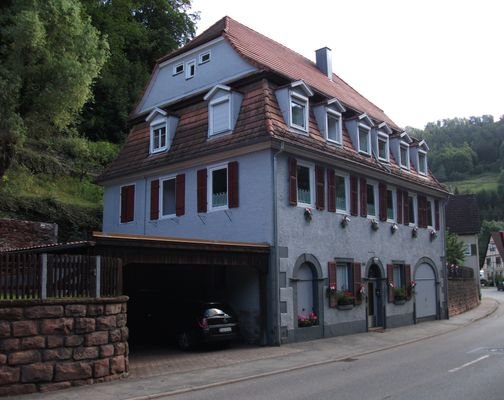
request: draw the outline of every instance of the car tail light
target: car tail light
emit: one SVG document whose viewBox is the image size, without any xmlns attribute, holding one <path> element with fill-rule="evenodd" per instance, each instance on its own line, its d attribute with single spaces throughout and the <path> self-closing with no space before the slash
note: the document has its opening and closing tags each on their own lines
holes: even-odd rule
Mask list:
<svg viewBox="0 0 504 400">
<path fill-rule="evenodd" d="M 206 318 L 202 318 L 198 323 L 199 326 L 205 330 L 209 329 L 208 328 L 208 322 Z"/>
</svg>

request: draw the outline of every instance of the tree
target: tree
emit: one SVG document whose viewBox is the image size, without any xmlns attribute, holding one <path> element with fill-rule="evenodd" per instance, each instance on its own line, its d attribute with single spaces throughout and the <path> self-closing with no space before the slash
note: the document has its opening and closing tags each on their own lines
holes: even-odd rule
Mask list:
<svg viewBox="0 0 504 400">
<path fill-rule="evenodd" d="M 460 240 L 456 234 L 448 232 L 446 236 L 446 252 L 447 260 L 448 264 L 458 265 L 462 265 L 464 261 L 465 257 L 464 252 L 465 248 L 465 244 Z"/>
<path fill-rule="evenodd" d="M 96 28 L 107 35 L 110 46 L 111 56 L 94 87 L 94 97 L 86 104 L 82 116 L 79 129 L 85 136 L 94 140 L 103 139 L 119 143 L 126 137 L 128 117 L 145 86 L 156 60 L 163 55 L 183 45 L 195 35 L 195 25 L 198 15 L 189 13 L 192 0 L 84 0 L 83 2 Z"/>
<path fill-rule="evenodd" d="M 82 107 L 91 95 L 91 85 L 98 75 L 108 56 L 108 45 L 106 41 L 92 25 L 89 18 L 84 13 L 78 0 L 12 0 L 2 2 L 0 6 L 0 177 L 2 177 L 12 161 L 16 147 L 21 144 L 25 135 L 35 138 L 60 134 L 73 124 Z"/>
</svg>

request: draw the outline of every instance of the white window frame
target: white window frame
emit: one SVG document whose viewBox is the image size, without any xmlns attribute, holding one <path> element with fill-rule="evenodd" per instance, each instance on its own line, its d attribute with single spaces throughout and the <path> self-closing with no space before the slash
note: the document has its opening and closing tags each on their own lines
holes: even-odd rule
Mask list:
<svg viewBox="0 0 504 400">
<path fill-rule="evenodd" d="M 187 80 L 192 78 L 195 76 L 196 68 L 196 60 L 194 59 L 187 61 L 185 65 L 185 79 Z M 194 67 L 192 73 L 191 75 L 191 67 Z"/>
<path fill-rule="evenodd" d="M 337 262 L 336 265 L 336 275 L 337 279 L 336 280 L 337 286 L 336 290 L 338 291 L 351 292 L 353 293 L 353 288 L 351 287 L 352 283 L 353 276 L 353 272 L 351 264 L 347 262 Z M 344 269 L 346 270 L 345 275 L 345 285 L 341 285 L 340 281 L 342 280 L 338 278 L 338 270 L 342 270 L 340 269 Z M 341 273 L 340 276 L 341 278 Z"/>
<path fill-rule="evenodd" d="M 159 202 L 158 204 L 159 208 L 158 213 L 159 211 L 159 219 L 165 219 L 172 218 L 176 216 L 176 189 L 177 191 L 176 182 L 176 175 L 172 175 L 164 177 L 163 177 L 159 179 Z M 163 183 L 170 180 L 174 180 L 175 184 L 175 212 L 172 214 L 163 214 L 163 210 L 164 190 Z"/>
<path fill-rule="evenodd" d="M 212 166 L 207 169 L 208 173 L 207 190 L 207 198 L 208 210 L 209 212 L 214 211 L 225 210 L 229 209 L 229 178 L 228 176 L 229 172 L 227 163 L 221 164 Z M 226 204 L 221 206 L 213 206 L 213 172 L 222 169 L 226 169 Z"/>
<path fill-rule="evenodd" d="M 364 154 L 369 156 L 371 153 L 371 128 L 368 126 L 364 124 L 359 124 L 357 129 L 357 133 L 358 151 L 360 154 Z M 367 151 L 362 150 L 361 147 L 361 141 L 360 137 L 361 129 L 366 130 L 367 132 Z"/>
<path fill-rule="evenodd" d="M 406 267 L 405 264 L 399 263 L 394 263 L 393 266 L 393 271 L 394 287 L 397 288 L 401 288 L 405 289 L 405 271 Z M 399 275 L 399 279 L 398 280 L 396 279 L 397 275 Z"/>
<path fill-rule="evenodd" d="M 339 113 L 333 110 L 329 109 L 327 109 L 326 116 L 326 140 L 333 143 L 341 144 L 342 138 L 342 118 L 341 113 Z M 336 129 L 337 129 L 336 134 L 336 139 L 331 139 L 329 136 L 329 121 L 330 117 L 337 120 Z"/>
<path fill-rule="evenodd" d="M 431 198 L 427 198 L 427 203 L 426 208 L 427 206 L 427 213 L 428 211 L 428 206 L 430 203 L 431 207 L 431 220 L 432 224 L 430 225 L 429 225 L 427 220 L 427 227 L 430 228 L 434 229 L 435 221 L 435 203 L 433 199 Z"/>
<path fill-rule="evenodd" d="M 387 187 L 386 191 L 387 193 L 387 222 L 395 223 L 397 220 L 397 212 L 398 214 L 397 205 L 397 191 L 395 188 L 391 187 Z M 388 198 L 389 192 L 391 192 L 392 198 L 393 218 L 389 218 L 388 213 Z"/>
<path fill-rule="evenodd" d="M 231 131 L 231 97 L 229 94 L 224 96 L 217 98 L 209 102 L 209 137 Z M 215 132 L 213 130 L 213 120 L 214 116 L 213 107 L 220 104 L 228 101 L 228 117 L 227 126 L 225 129 Z"/>
<path fill-rule="evenodd" d="M 184 63 L 178 63 L 173 66 L 173 76 L 178 75 L 183 73 L 185 69 L 184 68 Z M 179 70 L 177 69 L 182 68 Z"/>
<path fill-rule="evenodd" d="M 377 149 L 377 155 L 379 160 L 385 162 L 389 163 L 389 151 L 390 153 L 389 146 L 389 137 L 388 135 L 384 133 L 379 131 L 377 137 L 378 146 Z M 386 157 L 384 158 L 380 156 L 380 140 L 384 141 L 383 140 L 384 138 L 385 143 L 386 153 Z"/>
<path fill-rule="evenodd" d="M 426 176 L 427 174 L 428 169 L 427 166 L 427 154 L 426 152 L 422 150 L 418 150 L 418 155 L 417 153 L 418 161 L 418 170 L 419 174 Z M 421 169 L 422 164 L 421 161 L 421 156 L 422 156 L 424 160 L 424 164 L 423 165 L 425 169 L 423 172 Z"/>
<path fill-rule="evenodd" d="M 309 101 L 308 97 L 306 97 L 298 93 L 291 91 L 289 99 L 289 118 L 290 126 L 294 128 L 303 132 L 308 132 L 309 118 Z M 292 103 L 295 102 L 299 104 L 304 103 L 304 115 L 305 127 L 298 125 L 293 122 L 292 113 Z"/>
<path fill-rule="evenodd" d="M 198 61 L 199 65 L 207 63 L 211 61 L 211 51 L 209 50 L 204 52 L 198 55 Z M 203 58 L 206 56 L 208 56 L 208 58 L 207 60 L 203 60 Z"/>
<path fill-rule="evenodd" d="M 375 215 L 370 215 L 372 214 L 367 213 L 367 218 L 371 219 L 375 219 L 379 218 L 379 197 L 378 184 L 375 182 L 371 181 L 367 181 L 366 184 L 366 195 L 367 193 L 367 186 L 373 186 L 374 199 L 374 203 Z M 367 211 L 369 211 L 368 202 L 368 196 L 366 196 L 367 207 Z"/>
<path fill-rule="evenodd" d="M 410 196 L 413 200 L 413 204 L 412 205 L 413 211 L 414 221 L 409 221 L 409 226 L 417 226 L 418 220 L 418 199 L 416 194 L 414 194 L 408 193 L 408 200 L 407 198 L 409 210 L 411 210 L 411 208 L 409 205 L 409 200 Z M 408 218 L 409 220 L 409 216 L 408 214 Z"/>
<path fill-rule="evenodd" d="M 336 171 L 335 174 L 335 183 L 337 177 L 340 177 L 344 179 L 345 195 L 345 201 L 346 209 L 339 209 L 337 206 L 337 194 L 335 194 L 335 198 L 336 210 L 337 213 L 345 214 L 349 214 L 350 194 L 350 186 L 349 175 L 347 174 L 341 173 Z M 336 189 L 338 187 L 337 183 L 336 185 Z"/>
<path fill-rule="evenodd" d="M 399 147 L 399 155 L 400 161 L 399 159 L 400 168 L 402 169 L 409 170 L 410 168 L 410 161 L 409 148 L 409 144 L 403 141 L 401 141 Z M 406 154 L 407 158 L 406 162 L 403 162 L 402 152 L 403 146 L 406 150 Z"/>
<path fill-rule="evenodd" d="M 159 120 L 154 120 L 150 127 L 150 154 L 155 154 L 167 150 L 169 146 L 170 137 L 167 120 L 165 117 L 163 120 L 157 119 Z M 156 130 L 161 128 L 165 128 L 165 146 L 155 146 L 154 139 L 154 134 Z M 161 141 L 161 135 L 160 137 L 160 143 Z"/>
<path fill-rule="evenodd" d="M 310 203 L 304 203 L 299 200 L 298 192 L 299 188 L 298 183 L 299 185 L 298 173 L 296 168 L 296 180 L 297 184 L 296 187 L 296 191 L 297 203 L 298 207 L 308 207 L 313 208 L 315 201 L 315 169 L 314 164 L 309 163 L 301 161 L 297 161 L 297 167 L 304 167 L 309 169 L 309 173 L 310 195 Z"/>
</svg>

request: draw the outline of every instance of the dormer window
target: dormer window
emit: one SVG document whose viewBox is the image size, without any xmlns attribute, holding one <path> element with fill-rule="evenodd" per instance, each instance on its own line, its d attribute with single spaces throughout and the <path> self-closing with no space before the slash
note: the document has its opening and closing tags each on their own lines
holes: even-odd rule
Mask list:
<svg viewBox="0 0 504 400">
<path fill-rule="evenodd" d="M 335 112 L 331 110 L 327 110 L 327 140 L 333 142 L 340 144 L 341 142 L 341 135 L 342 127 L 341 114 Z"/>
<path fill-rule="evenodd" d="M 195 74 L 196 62 L 195 60 L 191 60 L 191 61 L 186 62 L 186 67 L 185 72 L 186 70 L 185 78 L 188 79 L 192 78 Z"/>
<path fill-rule="evenodd" d="M 150 149 L 149 147 L 150 154 L 153 154 L 165 151 L 169 149 L 178 122 L 178 118 L 169 115 L 163 110 L 156 108 L 149 115 L 146 120 L 150 125 Z"/>
<path fill-rule="evenodd" d="M 361 124 L 358 128 L 358 146 L 359 152 L 365 154 L 369 155 L 370 153 L 370 127 Z"/>
<path fill-rule="evenodd" d="M 425 151 L 419 150 L 418 153 L 418 172 L 423 175 L 427 175 L 427 155 Z"/>
<path fill-rule="evenodd" d="M 290 116 L 291 126 L 295 128 L 307 132 L 308 116 L 308 98 L 296 93 L 292 92 L 290 100 Z"/>
<path fill-rule="evenodd" d="M 208 137 L 210 137 L 231 132 L 234 128 L 238 115 L 242 99 L 242 95 L 236 92 L 233 92 L 230 87 L 222 85 L 218 85 L 213 88 L 205 95 L 204 100 L 208 102 Z"/>
<path fill-rule="evenodd" d="M 346 111 L 342 104 L 335 98 L 333 98 L 325 102 L 314 105 L 313 110 L 316 121 L 321 134 L 323 135 L 328 142 L 340 145 L 342 142 L 342 113 Z"/>
<path fill-rule="evenodd" d="M 378 159 L 381 161 L 385 162 L 389 162 L 389 139 L 388 135 L 381 132 L 379 132 L 378 135 Z"/>
<path fill-rule="evenodd" d="M 161 123 L 163 124 L 151 126 L 151 153 L 156 153 L 167 149 L 167 133 L 166 122 Z"/>
<path fill-rule="evenodd" d="M 401 142 L 400 145 L 400 164 L 401 168 L 410 170 L 409 169 L 410 164 L 409 155 L 409 145 L 405 142 Z"/>
</svg>

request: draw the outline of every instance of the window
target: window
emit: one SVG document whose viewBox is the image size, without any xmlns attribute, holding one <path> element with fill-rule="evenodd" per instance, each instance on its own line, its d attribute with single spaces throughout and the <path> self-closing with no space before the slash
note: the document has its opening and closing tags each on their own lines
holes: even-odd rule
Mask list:
<svg viewBox="0 0 504 400">
<path fill-rule="evenodd" d="M 381 161 L 388 162 L 389 160 L 389 139 L 387 135 L 379 133 L 378 136 L 378 159 Z"/>
<path fill-rule="evenodd" d="M 500 265 L 501 263 L 501 258 L 500 257 L 496 257 L 496 265 Z"/>
<path fill-rule="evenodd" d="M 223 96 L 225 97 L 218 98 L 210 102 L 209 109 L 209 136 L 215 135 L 221 133 L 226 132 L 231 130 L 231 111 L 230 96 Z"/>
<path fill-rule="evenodd" d="M 184 65 L 185 64 L 181 63 L 176 65 L 173 67 L 173 75 L 177 75 L 182 73 L 184 70 Z"/>
<path fill-rule="evenodd" d="M 228 204 L 228 189 L 227 168 L 225 165 L 220 167 L 214 167 L 209 170 L 209 177 L 210 181 L 209 188 L 209 197 L 208 201 L 211 210 L 222 209 L 227 208 Z"/>
<path fill-rule="evenodd" d="M 313 192 L 312 188 L 313 176 L 313 169 L 307 165 L 297 164 L 297 199 L 299 204 L 311 206 L 313 203 Z"/>
<path fill-rule="evenodd" d="M 199 55 L 199 64 L 203 64 L 209 62 L 211 59 L 211 55 L 210 51 L 208 51 Z"/>
<path fill-rule="evenodd" d="M 427 175 L 427 156 L 425 152 L 419 150 L 418 155 L 418 172 L 423 175 Z"/>
<path fill-rule="evenodd" d="M 167 149 L 168 144 L 167 131 L 167 126 L 165 121 L 161 124 L 152 125 L 150 129 L 151 133 L 151 153 L 156 153 Z"/>
<path fill-rule="evenodd" d="M 134 209 L 135 189 L 135 185 L 125 185 L 120 188 L 120 223 L 126 223 L 134 221 Z"/>
<path fill-rule="evenodd" d="M 408 196 L 408 202 L 409 222 L 410 224 L 417 225 L 417 200 L 416 196 Z"/>
<path fill-rule="evenodd" d="M 396 207 L 396 198 L 395 191 L 393 190 L 387 190 L 386 194 L 387 198 L 387 220 L 391 221 L 395 221 L 396 219 L 395 213 Z"/>
<path fill-rule="evenodd" d="M 409 147 L 407 143 L 401 142 L 400 147 L 400 166 L 405 169 L 409 169 L 410 162 L 409 159 Z"/>
<path fill-rule="evenodd" d="M 336 175 L 335 177 L 336 193 L 336 211 L 341 212 L 348 213 L 348 202 L 347 197 L 348 189 L 347 191 L 348 177 Z"/>
<path fill-rule="evenodd" d="M 359 152 L 370 155 L 370 128 L 366 126 L 362 125 L 360 125 L 358 131 L 359 148 Z"/>
<path fill-rule="evenodd" d="M 427 201 L 427 226 L 429 227 L 433 227 L 434 225 L 434 212 L 433 201 L 429 199 Z"/>
<path fill-rule="evenodd" d="M 336 268 L 336 285 L 337 283 L 336 291 L 353 291 L 352 278 L 352 269 L 350 263 L 337 263 Z"/>
<path fill-rule="evenodd" d="M 172 216 L 176 214 L 176 181 L 175 177 L 171 177 L 161 181 L 160 201 L 161 207 L 161 216 L 164 217 Z"/>
<path fill-rule="evenodd" d="M 486 262 L 487 266 L 490 266 L 491 264 L 491 258 L 486 258 Z"/>
<path fill-rule="evenodd" d="M 400 264 L 394 264 L 393 272 L 394 286 L 396 288 L 404 288 L 405 284 L 404 273 L 404 265 Z"/>
<path fill-rule="evenodd" d="M 375 217 L 377 216 L 376 209 L 376 202 L 377 198 L 376 193 L 376 185 L 372 184 L 367 184 L 367 216 L 370 217 Z"/>
<path fill-rule="evenodd" d="M 307 131 L 308 117 L 308 99 L 305 97 L 295 93 L 291 93 L 290 112 L 291 121 L 290 125 L 295 128 L 305 131 Z"/>
<path fill-rule="evenodd" d="M 489 251 L 494 252 L 495 252 L 496 249 L 494 244 L 491 244 L 489 247 Z"/>
<path fill-rule="evenodd" d="M 327 140 L 333 142 L 337 143 L 341 143 L 341 114 L 329 111 L 327 113 Z"/>
<path fill-rule="evenodd" d="M 188 79 L 194 77 L 195 73 L 196 64 L 195 60 L 191 60 L 186 63 L 185 78 Z"/>
</svg>

